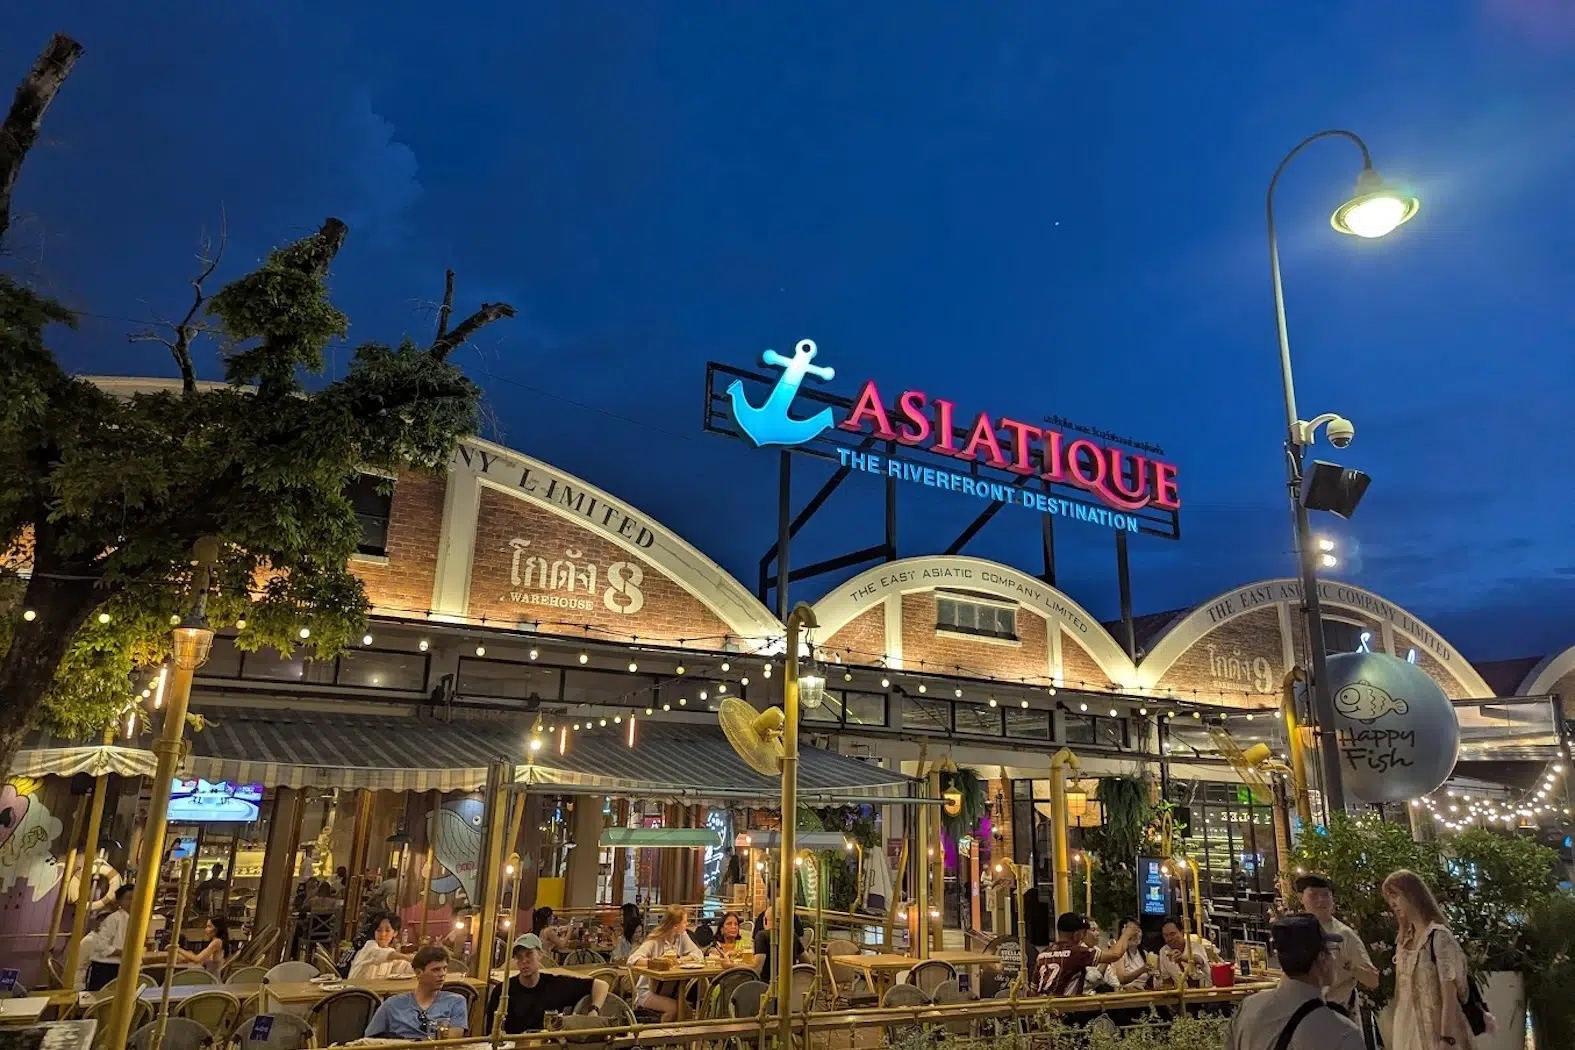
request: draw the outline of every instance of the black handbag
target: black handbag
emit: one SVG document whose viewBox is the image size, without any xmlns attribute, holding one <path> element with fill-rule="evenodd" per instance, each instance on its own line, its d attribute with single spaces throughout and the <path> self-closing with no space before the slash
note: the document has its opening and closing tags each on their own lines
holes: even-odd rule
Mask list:
<svg viewBox="0 0 1575 1050">
<path fill-rule="evenodd" d="M 1467 998 L 1462 1004 L 1462 1010 L 1466 1020 L 1474 1035 L 1481 1035 L 1485 1033 L 1487 1026 L 1486 1016 L 1488 1011 L 1477 978 L 1467 974 Z M 1429 953 L 1436 971 L 1437 960 L 1433 940 L 1436 930 L 1428 936 Z"/>
</svg>

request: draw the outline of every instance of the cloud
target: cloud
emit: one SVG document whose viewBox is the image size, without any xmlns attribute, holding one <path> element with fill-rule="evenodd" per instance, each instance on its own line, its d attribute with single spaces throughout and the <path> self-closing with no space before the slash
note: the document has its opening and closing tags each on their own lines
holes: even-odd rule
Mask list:
<svg viewBox="0 0 1575 1050">
<path fill-rule="evenodd" d="M 341 134 L 334 154 L 346 192 L 344 211 L 350 227 L 379 247 L 389 247 L 405 239 L 410 233 L 409 216 L 424 195 L 415 150 L 397 139 L 395 124 L 375 110 L 369 93 L 361 91 L 350 104 L 339 122 Z"/>
</svg>

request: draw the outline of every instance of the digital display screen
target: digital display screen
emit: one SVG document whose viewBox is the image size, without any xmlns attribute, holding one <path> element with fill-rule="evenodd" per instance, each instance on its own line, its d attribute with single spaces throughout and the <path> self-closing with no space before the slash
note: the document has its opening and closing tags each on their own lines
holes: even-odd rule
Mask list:
<svg viewBox="0 0 1575 1050">
<path fill-rule="evenodd" d="M 167 821 L 175 823 L 228 822 L 253 822 L 259 818 L 264 789 L 261 783 L 237 784 L 227 781 L 210 782 L 206 780 L 176 778 L 173 782 L 171 796 L 167 812 Z"/>
<path fill-rule="evenodd" d="M 1168 877 L 1161 871 L 1165 860 L 1158 857 L 1138 857 L 1139 908 L 1142 915 L 1153 916 L 1164 916 L 1170 913 L 1169 902 L 1170 890 Z"/>
</svg>

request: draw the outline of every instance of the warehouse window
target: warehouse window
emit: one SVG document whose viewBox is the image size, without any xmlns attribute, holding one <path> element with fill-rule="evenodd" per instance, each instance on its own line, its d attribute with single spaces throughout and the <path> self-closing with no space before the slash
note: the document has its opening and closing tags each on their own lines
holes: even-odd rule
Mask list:
<svg viewBox="0 0 1575 1050">
<path fill-rule="evenodd" d="M 357 550 L 359 554 L 382 557 L 387 554 L 387 536 L 391 512 L 392 492 L 392 481 L 384 477 L 362 473 L 346 487 L 344 494 L 352 505 L 361 528 L 361 535 Z"/>
<path fill-rule="evenodd" d="M 949 597 L 942 597 L 937 599 L 937 629 L 1016 641 L 1015 618 L 1016 609 Z"/>
</svg>

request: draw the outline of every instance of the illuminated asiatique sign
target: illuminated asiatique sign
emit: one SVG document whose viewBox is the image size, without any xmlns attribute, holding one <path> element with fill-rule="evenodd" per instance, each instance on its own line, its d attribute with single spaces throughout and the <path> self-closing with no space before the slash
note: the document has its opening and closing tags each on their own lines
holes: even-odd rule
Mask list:
<svg viewBox="0 0 1575 1050">
<path fill-rule="evenodd" d="M 1115 529 L 1178 538 L 1181 501 L 1177 469 L 1156 447 L 1078 428 L 1055 416 L 1033 423 L 981 409 L 970 416 L 953 401 L 909 388 L 887 398 L 873 379 L 866 380 L 852 401 L 804 385 L 809 378 L 826 384 L 837 376 L 834 368 L 814 363 L 819 349 L 808 339 L 800 341 L 790 357 L 767 349 L 761 362 L 781 371 L 774 378 L 713 363 L 708 368 L 706 428 L 766 448 L 774 447 L 836 460 L 840 467 Z M 820 406 L 808 415 L 795 415 L 793 409 L 801 401 Z"/>
</svg>

